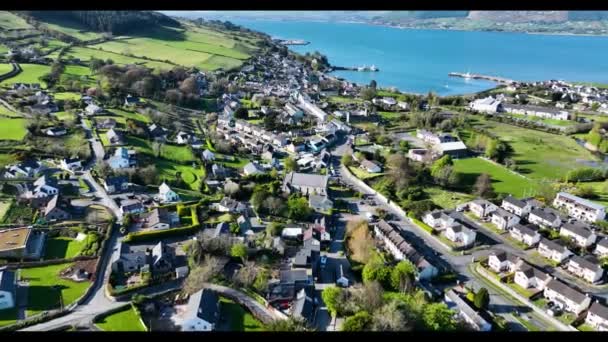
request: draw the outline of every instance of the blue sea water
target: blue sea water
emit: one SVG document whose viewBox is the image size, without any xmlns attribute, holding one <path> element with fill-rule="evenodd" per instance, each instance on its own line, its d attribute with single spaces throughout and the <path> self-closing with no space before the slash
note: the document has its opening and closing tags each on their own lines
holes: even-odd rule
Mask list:
<svg viewBox="0 0 608 342">
<path fill-rule="evenodd" d="M 375 64 L 381 72 L 336 71 L 335 75 L 360 84 L 366 84 L 375 79 L 380 87 L 396 87 L 403 91 L 423 94 L 432 91 L 440 95 L 465 94 L 481 91 L 493 87 L 495 83 L 479 80 L 468 80 L 447 76 L 451 72 L 466 72 L 496 76 L 523 81 L 536 81 L 554 79 L 578 81 L 608 83 L 608 37 L 541 35 L 517 33 L 401 29 L 363 24 L 349 23 L 243 20 L 234 20 L 234 23 L 284 39 L 303 39 L 311 43 L 304 46 L 289 46 L 296 52 L 318 51 L 326 55 L 332 65 L 347 67 Z"/>
</svg>

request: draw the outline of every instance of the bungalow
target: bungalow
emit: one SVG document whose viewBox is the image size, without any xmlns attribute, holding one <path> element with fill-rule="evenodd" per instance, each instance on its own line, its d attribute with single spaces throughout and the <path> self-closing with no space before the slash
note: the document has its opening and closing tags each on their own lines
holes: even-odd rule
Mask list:
<svg viewBox="0 0 608 342">
<path fill-rule="evenodd" d="M 559 192 L 555 198 L 553 204 L 557 208 L 562 208 L 566 210 L 571 217 L 589 222 L 594 222 L 602 220 L 605 218 L 605 207 L 585 199 L 563 192 Z"/>
<path fill-rule="evenodd" d="M 596 301 L 591 306 L 588 311 L 587 315 L 584 322 L 599 331 L 608 331 L 608 308 Z"/>
<path fill-rule="evenodd" d="M 114 170 L 124 168 L 128 168 L 135 165 L 135 161 L 132 157 L 133 152 L 124 147 L 120 147 L 116 149 L 116 150 L 113 156 L 108 159 L 108 163 L 110 167 Z"/>
<path fill-rule="evenodd" d="M 451 142 L 443 142 L 438 145 L 438 149 L 441 155 L 448 155 L 454 158 L 463 158 L 468 156 L 468 149 L 466 145 L 461 141 L 455 141 Z"/>
<path fill-rule="evenodd" d="M 543 272 L 536 268 L 524 263 L 515 273 L 514 282 L 521 287 L 525 289 L 532 288 L 539 290 L 543 290 L 551 279 L 552 279 L 549 274 Z"/>
<path fill-rule="evenodd" d="M 608 238 L 604 238 L 598 242 L 595 249 L 594 254 L 598 255 L 600 257 L 604 257 L 608 255 Z"/>
<path fill-rule="evenodd" d="M 82 166 L 80 159 L 76 158 L 65 158 L 61 160 L 60 165 L 62 169 L 70 171 L 74 171 L 80 169 Z"/>
<path fill-rule="evenodd" d="M 320 195 L 327 195 L 327 186 L 329 178 L 327 175 L 312 174 L 293 172 L 289 172 L 284 179 L 282 189 L 285 193 L 299 192 L 305 195 L 315 194 Z"/>
<path fill-rule="evenodd" d="M 591 246 L 597 240 L 597 235 L 594 233 L 583 224 L 579 223 L 565 223 L 561 228 L 559 232 L 560 236 L 570 238 L 579 246 L 585 248 Z"/>
<path fill-rule="evenodd" d="M 104 189 L 110 194 L 115 193 L 119 193 L 128 190 L 129 183 L 128 182 L 128 178 L 125 176 L 118 176 L 116 177 L 110 177 L 106 178 L 103 182 Z"/>
<path fill-rule="evenodd" d="M 567 266 L 567 270 L 577 276 L 591 283 L 596 283 L 602 278 L 604 271 L 602 267 L 597 260 L 594 260 L 594 258 L 589 258 L 585 259 L 575 254 L 568 262 Z"/>
<path fill-rule="evenodd" d="M 243 173 L 245 176 L 254 175 L 264 174 L 264 170 L 256 163 L 255 162 L 251 162 L 246 165 L 245 165 L 243 169 Z"/>
<path fill-rule="evenodd" d="M 0 310 L 9 309 L 15 307 L 15 301 L 17 289 L 17 277 L 14 271 L 3 269 L 5 270 L 0 270 Z"/>
<path fill-rule="evenodd" d="M 523 243 L 528 246 L 532 246 L 539 242 L 541 238 L 541 236 L 538 231 L 530 226 L 525 226 L 520 224 L 516 224 L 511 228 L 509 232 L 511 237 L 518 241 Z"/>
<path fill-rule="evenodd" d="M 571 288 L 565 284 L 553 278 L 547 285 L 544 290 L 544 297 L 552 302 L 557 306 L 566 311 L 571 312 L 577 315 L 589 307 L 591 300 L 589 296 Z"/>
<path fill-rule="evenodd" d="M 476 237 L 476 233 L 475 231 L 460 224 L 456 224 L 448 227 L 445 231 L 445 237 L 449 240 L 456 243 L 460 244 L 463 246 L 467 246 L 472 245 L 475 241 Z"/>
<path fill-rule="evenodd" d="M 157 230 L 168 229 L 172 227 L 176 226 L 180 223 L 180 219 L 176 212 L 171 212 L 166 208 L 155 208 L 145 216 L 143 220 L 144 224 L 142 226 L 143 229 Z"/>
<path fill-rule="evenodd" d="M 563 261 L 573 253 L 568 250 L 568 248 L 557 241 L 553 241 L 543 238 L 542 238 L 539 243 L 537 251 L 544 257 L 559 263 L 563 262 Z"/>
<path fill-rule="evenodd" d="M 91 103 L 85 109 L 86 114 L 91 116 L 94 115 L 101 114 L 99 113 L 103 112 L 103 108 L 102 108 L 95 104 Z"/>
<path fill-rule="evenodd" d="M 526 216 L 532 209 L 531 204 L 528 202 L 520 200 L 510 195 L 504 198 L 502 202 L 501 207 L 505 210 L 520 217 Z"/>
<path fill-rule="evenodd" d="M 143 205 L 140 201 L 136 200 L 126 200 L 122 202 L 121 201 L 120 210 L 121 214 L 123 215 L 130 214 L 143 213 L 145 209 Z"/>
<path fill-rule="evenodd" d="M 71 216 L 68 210 L 68 204 L 60 200 L 59 195 L 55 195 L 48 203 L 43 212 L 43 216 L 46 221 L 57 221 L 69 219 Z"/>
<path fill-rule="evenodd" d="M 528 222 L 546 228 L 558 228 L 561 224 L 561 219 L 558 212 L 549 208 L 534 208 L 530 213 L 528 217 Z"/>
<path fill-rule="evenodd" d="M 369 173 L 378 173 L 382 172 L 382 168 L 377 164 L 373 162 L 366 159 L 364 159 L 364 160 L 360 162 L 360 167 Z"/>
<path fill-rule="evenodd" d="M 315 210 L 315 211 L 322 212 L 329 212 L 333 207 L 333 202 L 327 197 L 328 196 L 311 194 L 310 196 L 309 194 L 309 206 Z"/>
<path fill-rule="evenodd" d="M 178 194 L 172 190 L 171 189 L 164 181 L 159 188 L 158 198 L 161 203 L 165 203 L 178 202 L 180 199 Z"/>
<path fill-rule="evenodd" d="M 488 265 L 490 269 L 497 273 L 505 272 L 506 273 L 512 273 L 519 269 L 523 262 L 520 258 L 513 254 L 503 251 L 500 252 L 489 254 L 488 261 Z"/>
<path fill-rule="evenodd" d="M 501 112 L 504 110 L 502 102 L 490 96 L 483 99 L 477 99 L 469 103 L 469 109 L 476 112 L 487 113 L 491 113 L 489 114 Z"/>
<path fill-rule="evenodd" d="M 190 296 L 183 318 L 182 331 L 210 331 L 214 330 L 216 325 L 219 320 L 220 312 L 220 303 L 219 298 L 216 293 L 209 289 L 203 289 Z"/>
<path fill-rule="evenodd" d="M 63 136 L 67 134 L 67 129 L 66 131 L 65 127 L 53 127 L 46 130 L 46 134 L 49 136 Z"/>
<path fill-rule="evenodd" d="M 216 207 L 218 212 L 239 213 L 244 213 L 247 209 L 247 207 L 242 203 L 233 199 L 228 197 L 224 197 L 217 205 Z"/>
<path fill-rule="evenodd" d="M 491 221 L 496 227 L 502 230 L 507 230 L 512 227 L 519 223 L 520 217 L 505 210 L 499 207 L 493 213 L 492 211 Z"/>
<path fill-rule="evenodd" d="M 480 218 L 484 218 L 493 212 L 497 210 L 498 207 L 492 203 L 484 199 L 478 199 L 469 203 L 469 210 L 475 215 Z"/>
<path fill-rule="evenodd" d="M 156 124 L 151 124 L 148 128 L 149 133 L 151 138 L 155 139 L 156 140 L 163 140 L 165 139 L 168 132 L 166 129 Z"/>
</svg>

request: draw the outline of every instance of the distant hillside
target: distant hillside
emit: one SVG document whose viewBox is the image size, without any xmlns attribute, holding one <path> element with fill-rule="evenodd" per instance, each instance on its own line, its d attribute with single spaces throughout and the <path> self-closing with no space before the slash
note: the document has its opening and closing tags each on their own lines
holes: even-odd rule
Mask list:
<svg viewBox="0 0 608 342">
<path fill-rule="evenodd" d="M 589 21 L 608 20 L 608 11 L 391 11 L 376 17 L 391 20 L 418 20 L 442 18 L 465 18 L 471 20 L 484 20 L 496 22 L 516 22 L 520 23 L 527 22 L 547 22 L 584 21 Z"/>
<path fill-rule="evenodd" d="M 47 22 L 53 24 L 64 24 L 68 25 L 73 22 L 83 25 L 86 29 L 97 32 L 108 32 L 114 34 L 124 34 L 143 27 L 158 26 L 158 25 L 174 27 L 180 27 L 179 22 L 159 12 L 147 11 L 26 11 L 21 14 L 32 17 L 42 22 Z"/>
</svg>

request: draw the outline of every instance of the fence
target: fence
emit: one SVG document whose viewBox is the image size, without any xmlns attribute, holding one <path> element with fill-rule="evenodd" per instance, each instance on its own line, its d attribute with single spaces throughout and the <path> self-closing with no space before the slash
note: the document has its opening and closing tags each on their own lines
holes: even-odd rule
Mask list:
<svg viewBox="0 0 608 342">
<path fill-rule="evenodd" d="M 0 75 L 0 82 L 10 78 L 14 77 L 19 74 L 22 70 L 19 64 L 15 63 L 11 63 L 13 69 L 7 73 L 6 74 Z"/>
</svg>

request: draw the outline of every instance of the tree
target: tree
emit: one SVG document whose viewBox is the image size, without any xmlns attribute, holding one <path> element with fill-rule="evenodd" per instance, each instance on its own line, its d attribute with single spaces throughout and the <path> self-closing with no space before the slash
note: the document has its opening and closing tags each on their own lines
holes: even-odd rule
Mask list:
<svg viewBox="0 0 608 342">
<path fill-rule="evenodd" d="M 322 297 L 323 301 L 327 307 L 328 310 L 333 317 L 336 317 L 340 311 L 340 306 L 342 303 L 338 302 L 342 291 L 343 290 L 335 286 L 330 286 L 325 288 L 322 292 Z"/>
<path fill-rule="evenodd" d="M 278 222 L 272 222 L 267 226 L 266 231 L 269 236 L 279 236 L 285 226 L 282 223 Z"/>
<path fill-rule="evenodd" d="M 257 271 L 254 262 L 248 262 L 235 273 L 233 277 L 233 280 L 238 286 L 248 288 L 253 284 L 255 280 L 257 275 Z"/>
<path fill-rule="evenodd" d="M 494 192 L 492 187 L 491 178 L 487 173 L 482 173 L 477 179 L 474 186 L 474 194 L 481 197 L 486 198 L 490 198 L 494 196 Z"/>
<path fill-rule="evenodd" d="M 391 300 L 373 314 L 372 329 L 375 331 L 404 331 L 408 330 L 408 322 L 403 311 L 403 306 L 398 300 Z"/>
<path fill-rule="evenodd" d="M 297 170 L 297 164 L 294 158 L 293 157 L 289 157 L 284 160 L 284 165 L 286 172 L 298 171 Z"/>
<path fill-rule="evenodd" d="M 277 197 L 271 196 L 273 197 L 269 197 L 264 200 L 264 205 L 268 210 L 271 215 L 278 215 L 283 211 L 285 206 L 284 201 L 280 199 Z"/>
<path fill-rule="evenodd" d="M 381 284 L 377 281 L 370 281 L 361 285 L 357 285 L 350 290 L 352 300 L 345 300 L 345 302 L 350 302 L 356 304 L 356 310 L 368 310 L 369 312 L 373 312 L 382 306 L 384 302 L 384 291 Z"/>
<path fill-rule="evenodd" d="M 490 299 L 488 291 L 485 287 L 480 289 L 476 294 L 475 292 L 474 301 L 474 305 L 479 309 L 483 310 L 487 309 Z"/>
<path fill-rule="evenodd" d="M 349 332 L 360 331 L 364 331 L 368 330 L 372 322 L 372 316 L 366 311 L 361 311 L 352 316 L 347 317 L 342 325 L 342 331 Z"/>
<path fill-rule="evenodd" d="M 192 269 L 185 282 L 183 288 L 186 293 L 191 294 L 195 293 L 202 289 L 206 283 L 216 275 L 223 269 L 226 262 L 216 257 L 212 256 L 207 256 L 200 265 Z"/>
<path fill-rule="evenodd" d="M 362 272 L 362 277 L 365 284 L 372 281 L 377 281 L 385 288 L 390 288 L 391 269 L 380 260 L 373 259 L 365 265 Z"/>
<path fill-rule="evenodd" d="M 296 195 L 292 195 L 288 200 L 287 204 L 288 212 L 288 217 L 292 219 L 298 220 L 300 221 L 305 220 L 309 217 L 313 210 L 309 206 L 308 201 L 303 197 Z"/>
<path fill-rule="evenodd" d="M 239 184 L 238 184 L 234 182 L 226 182 L 226 184 L 224 186 L 224 190 L 225 194 L 231 197 L 238 193 L 240 189 Z"/>
<path fill-rule="evenodd" d="M 260 212 L 263 206 L 264 202 L 269 196 L 270 195 L 267 190 L 266 187 L 262 186 L 256 186 L 251 197 L 251 203 L 253 207 L 256 212 Z"/>
<path fill-rule="evenodd" d="M 239 107 L 234 113 L 234 117 L 238 119 L 242 119 L 245 120 L 249 118 L 248 110 L 243 107 Z"/>
<path fill-rule="evenodd" d="M 344 154 L 341 158 L 341 163 L 346 166 L 350 166 L 353 164 L 353 160 L 352 155 L 348 154 Z"/>
<path fill-rule="evenodd" d="M 270 275 L 269 271 L 265 268 L 260 268 L 257 273 L 254 281 L 253 286 L 257 291 L 262 292 L 262 293 L 266 291 L 268 287 L 268 283 L 270 276 Z"/>
<path fill-rule="evenodd" d="M 410 145 L 409 141 L 405 140 L 401 140 L 399 143 L 399 147 L 401 151 L 401 152 L 406 153 L 410 150 Z"/>
<path fill-rule="evenodd" d="M 377 86 L 377 82 L 374 80 L 372 80 L 369 85 L 370 88 L 376 90 Z"/>
<path fill-rule="evenodd" d="M 301 332 L 310 331 L 305 320 L 293 317 L 290 317 L 286 319 L 276 319 L 266 325 L 267 331 L 276 332 Z"/>
<path fill-rule="evenodd" d="M 423 312 L 423 316 L 422 316 L 425 327 L 430 330 L 437 331 L 450 331 L 455 330 L 457 326 L 456 322 L 454 318 L 454 311 L 450 310 L 445 303 L 432 303 L 425 306 Z"/>
<path fill-rule="evenodd" d="M 234 222 L 230 223 L 229 229 L 231 233 L 237 235 L 239 232 L 240 234 L 240 227 L 238 223 Z"/>
<path fill-rule="evenodd" d="M 373 88 L 367 87 L 363 89 L 360 94 L 360 97 L 367 101 L 371 101 L 374 97 L 375 98 L 377 93 L 375 89 Z"/>
<path fill-rule="evenodd" d="M 247 257 L 247 248 L 245 244 L 241 243 L 237 243 L 232 246 L 230 253 L 231 256 L 235 258 L 240 258 L 243 263 L 244 263 Z"/>
<path fill-rule="evenodd" d="M 408 260 L 403 260 L 396 265 L 391 272 L 391 284 L 393 289 L 397 290 L 401 292 L 407 292 L 411 290 L 413 286 L 417 272 L 416 267 Z"/>
</svg>

